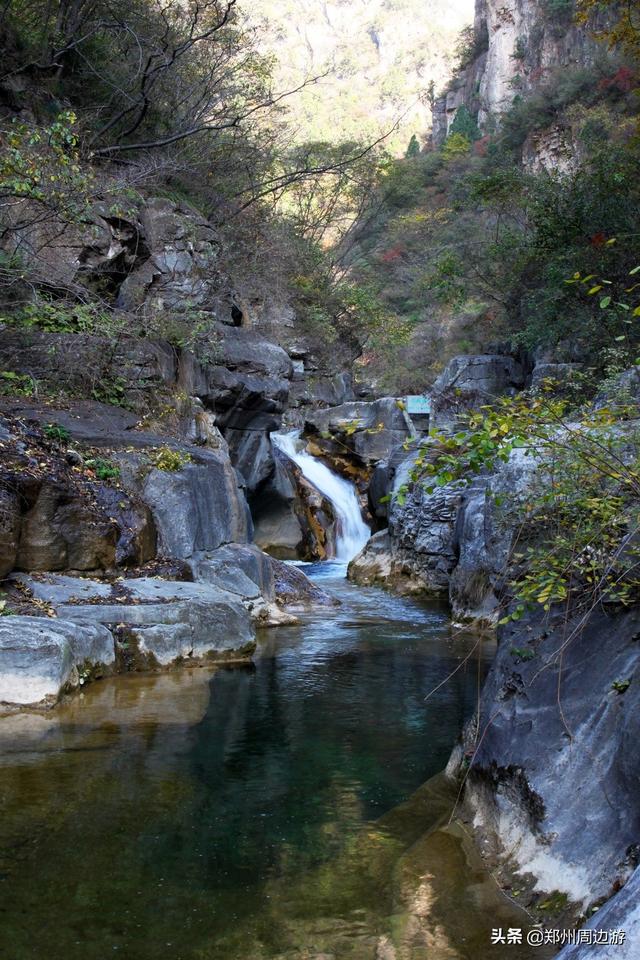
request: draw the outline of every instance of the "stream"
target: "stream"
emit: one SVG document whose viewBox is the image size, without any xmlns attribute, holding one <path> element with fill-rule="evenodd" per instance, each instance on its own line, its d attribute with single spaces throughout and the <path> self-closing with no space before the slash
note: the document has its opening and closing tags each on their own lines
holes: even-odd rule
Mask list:
<svg viewBox="0 0 640 960">
<path fill-rule="evenodd" d="M 347 583 L 342 565 L 326 563 L 304 569 L 340 598 L 341 605 L 304 614 L 301 624 L 263 632 L 254 666 L 187 670 L 146 676 L 125 675 L 97 683 L 50 714 L 20 714 L 0 721 L 0 957 L 4 960 L 100 960 L 117 955 L 132 960 L 439 960 L 504 957 L 504 948 L 489 946 L 491 927 L 525 925 L 528 918 L 509 903 L 485 872 L 463 831 L 454 825 L 430 833 L 453 809 L 452 789 L 439 775 L 465 718 L 471 714 L 486 662 L 475 654 L 429 700 L 424 699 L 473 649 L 472 637 L 452 637 L 446 609 Z M 510 957 L 527 958 L 527 948 L 511 948 Z"/>
</svg>

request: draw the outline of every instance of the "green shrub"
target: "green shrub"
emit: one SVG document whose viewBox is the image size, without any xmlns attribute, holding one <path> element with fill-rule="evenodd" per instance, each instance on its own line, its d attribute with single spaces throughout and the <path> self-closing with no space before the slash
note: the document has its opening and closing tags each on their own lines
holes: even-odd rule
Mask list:
<svg viewBox="0 0 640 960">
<path fill-rule="evenodd" d="M 470 141 L 478 140 L 481 135 L 476 120 L 472 116 L 464 104 L 457 109 L 455 117 L 449 130 L 449 138 L 453 135 L 460 134 Z"/>
<path fill-rule="evenodd" d="M 113 327 L 113 317 L 101 311 L 93 304 L 75 304 L 62 301 L 54 301 L 38 298 L 22 306 L 13 313 L 2 318 L 12 326 L 40 329 L 46 332 L 67 333 L 109 333 Z"/>
<path fill-rule="evenodd" d="M 107 459 L 101 458 L 90 458 L 85 461 L 85 466 L 92 470 L 98 480 L 107 482 L 112 480 L 116 481 L 120 479 L 121 472 L 119 465 Z"/>
<path fill-rule="evenodd" d="M 466 428 L 451 436 L 434 430 L 418 451 L 411 477 L 413 483 L 422 483 L 429 493 L 451 482 L 465 488 L 477 475 L 495 472 L 517 449 L 537 461 L 525 491 L 493 497 L 497 510 L 518 519 L 518 536 L 511 557 L 513 576 L 510 586 L 517 603 L 501 622 L 520 619 L 526 610 L 541 607 L 547 612 L 555 603 L 570 602 L 576 607 L 592 609 L 597 602 L 634 604 L 640 596 L 640 548 L 637 544 L 638 521 L 637 504 L 640 493 L 640 432 L 631 420 L 621 431 L 621 419 L 638 416 L 635 407 L 620 403 L 598 409 L 575 410 L 569 399 L 553 397 L 544 391 L 534 395 L 525 392 L 513 398 L 505 398 L 468 416 Z M 519 649 L 514 653 L 524 659 Z"/>
<path fill-rule="evenodd" d="M 181 451 L 173 449 L 167 446 L 163 446 L 156 451 L 152 458 L 153 465 L 160 470 L 170 472 L 176 472 L 192 461 L 191 456 Z"/>
<path fill-rule="evenodd" d="M 94 400 L 110 405 L 127 408 L 129 405 L 126 399 L 126 393 L 127 381 L 121 376 L 116 377 L 104 376 L 95 384 L 91 391 L 91 395 Z"/>
<path fill-rule="evenodd" d="M 448 161 L 469 155 L 471 145 L 471 140 L 462 133 L 452 131 L 446 139 L 441 151 L 443 158 Z"/>
<path fill-rule="evenodd" d="M 36 389 L 36 382 L 31 376 L 19 374 L 13 371 L 0 371 L 0 395 L 7 396 L 21 396 L 30 397 L 35 395 Z"/>
<path fill-rule="evenodd" d="M 42 429 L 44 435 L 49 439 L 65 444 L 70 440 L 70 432 L 64 427 L 60 425 L 52 423 L 48 423 Z"/>
</svg>

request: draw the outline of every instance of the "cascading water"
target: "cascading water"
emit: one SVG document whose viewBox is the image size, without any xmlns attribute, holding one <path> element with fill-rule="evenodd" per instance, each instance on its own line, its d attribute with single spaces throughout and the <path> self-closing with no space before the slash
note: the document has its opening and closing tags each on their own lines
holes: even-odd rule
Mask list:
<svg viewBox="0 0 640 960">
<path fill-rule="evenodd" d="M 348 562 L 359 552 L 370 537 L 371 532 L 362 518 L 360 506 L 353 485 L 332 472 L 325 464 L 298 448 L 299 432 L 295 431 L 288 433 L 271 433 L 271 441 L 286 457 L 296 464 L 304 476 L 333 506 L 337 522 L 336 527 L 335 559 L 342 562 Z"/>
</svg>

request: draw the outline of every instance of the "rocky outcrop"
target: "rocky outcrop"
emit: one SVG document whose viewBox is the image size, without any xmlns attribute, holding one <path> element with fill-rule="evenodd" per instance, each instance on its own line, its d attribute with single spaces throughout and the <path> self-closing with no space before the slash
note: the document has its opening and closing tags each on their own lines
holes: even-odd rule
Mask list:
<svg viewBox="0 0 640 960">
<path fill-rule="evenodd" d="M 187 559 L 203 551 L 214 550 L 225 543 L 246 541 L 250 538 L 251 522 L 245 500 L 238 486 L 237 477 L 225 452 L 198 448 L 187 454 L 191 459 L 177 469 L 169 470 L 157 468 L 146 453 L 117 453 L 113 458 L 120 464 L 122 485 L 147 504 L 153 516 L 159 539 L 159 549 L 163 556 L 178 559 Z"/>
<path fill-rule="evenodd" d="M 512 103 L 515 95 L 521 96 L 542 86 L 554 70 L 593 65 L 599 47 L 591 32 L 573 22 L 573 5 L 560 3 L 551 5 L 541 0 L 475 0 L 475 47 L 466 66 L 450 83 L 445 93 L 435 101 L 433 115 L 433 138 L 437 146 L 443 142 L 460 107 L 464 105 L 477 120 L 482 131 L 490 118 L 497 119 Z"/>
<path fill-rule="evenodd" d="M 211 584 L 178 582 L 152 578 L 131 579 L 113 584 L 103 581 L 48 575 L 37 579 L 19 575 L 19 582 L 30 591 L 35 598 L 48 604 L 60 618 L 78 625 L 97 624 L 107 626 L 126 647 L 125 660 L 128 668 L 166 666 L 178 662 L 208 660 L 246 659 L 255 647 L 255 635 L 248 612 L 238 597 Z"/>
<path fill-rule="evenodd" d="M 306 414 L 304 427 L 311 453 L 324 459 L 346 476 L 356 480 L 364 474 L 368 478 L 374 465 L 388 458 L 393 450 L 415 432 L 415 428 L 405 410 L 402 402 L 392 397 L 385 397 L 373 402 L 354 401 L 325 409 L 314 410 Z"/>
<path fill-rule="evenodd" d="M 431 424 L 442 429 L 454 429 L 460 417 L 472 410 L 489 403 L 498 396 L 512 395 L 525 386 L 527 372 L 523 363 L 511 356 L 499 354 L 467 355 L 454 357 L 434 383 L 431 392 Z"/>
<path fill-rule="evenodd" d="M 25 426 L 24 421 L 10 421 L 15 424 L 15 432 L 7 432 L 0 469 L 0 572 L 4 575 L 14 568 L 27 571 L 67 570 L 86 571 L 112 570 L 118 565 L 144 563 L 156 555 L 155 528 L 149 510 L 141 500 L 87 475 L 76 465 L 84 460 L 77 451 L 65 451 L 36 428 Z M 43 419 L 51 420 L 51 408 L 43 408 Z M 62 429 L 45 423 L 45 431 Z"/>
<path fill-rule="evenodd" d="M 165 342 L 144 341 L 124 336 L 115 343 L 100 335 L 77 333 L 52 333 L 34 329 L 4 329 L 0 341 L 0 362 L 3 368 L 31 378 L 33 382 L 42 384 L 54 391 L 64 388 L 71 395 L 89 396 L 96 391 L 108 394 L 110 384 L 117 384 L 124 400 L 135 409 L 143 410 L 151 404 L 155 395 L 175 382 L 177 369 L 175 351 Z"/>
<path fill-rule="evenodd" d="M 320 560 L 327 558 L 329 545 L 333 542 L 334 517 L 331 503 L 322 496 L 303 476 L 298 467 L 278 450 L 274 449 L 274 473 L 252 501 L 252 513 L 254 521 L 254 540 L 259 547 L 275 558 L 282 560 Z"/>
<path fill-rule="evenodd" d="M 448 597 L 456 620 L 488 625 L 496 622 L 507 562 L 518 521 L 517 503 L 529 485 L 537 467 L 538 460 L 517 447 L 493 475 L 477 478 L 473 483 L 457 482 L 435 487 L 430 493 L 422 480 L 412 480 L 412 471 L 417 453 L 412 453 L 397 469 L 394 477 L 387 535 L 372 538 L 349 568 L 349 576 L 357 582 L 383 581 L 400 590 L 419 590 Z M 504 494 L 509 494 L 509 506 L 497 506 Z"/>
<path fill-rule="evenodd" d="M 474 813 L 476 826 L 498 840 L 503 853 L 520 874 L 534 876 L 537 890 L 559 891 L 583 909 L 613 894 L 627 881 L 639 861 L 640 814 L 636 786 L 640 771 L 639 755 L 633 747 L 639 735 L 640 681 L 640 612 L 604 608 L 567 618 L 564 611 L 506 626 L 499 630 L 497 655 L 482 692 L 479 723 L 466 731 L 465 748 L 472 758 L 465 794 Z"/>
<path fill-rule="evenodd" d="M 117 305 L 128 310 L 140 309 L 150 317 L 170 313 L 179 315 L 198 310 L 209 311 L 222 321 L 234 323 L 234 304 L 229 281 L 220 269 L 220 244 L 213 226 L 191 207 L 161 198 L 147 200 L 141 209 L 138 221 L 130 225 L 140 236 L 148 252 L 146 259 L 135 269 L 129 271 L 117 292 Z M 241 311 L 236 305 L 235 309 L 241 316 Z"/>
<path fill-rule="evenodd" d="M 211 362 L 207 364 L 198 363 L 191 353 L 182 354 L 177 385 L 191 396 L 197 396 L 215 415 L 217 425 L 223 432 L 228 444 L 233 464 L 238 470 L 249 493 L 255 492 L 271 474 L 274 466 L 268 435 L 279 428 L 288 402 L 293 367 L 288 354 L 278 345 L 263 339 L 250 330 L 219 327 L 215 328 L 216 337 Z"/>
<path fill-rule="evenodd" d="M 83 684 L 88 677 L 95 678 L 111 671 L 115 660 L 112 634 L 104 626 L 43 618 L 27 617 L 7 617 L 0 620 L 0 706 L 48 705 L 56 701 L 63 690 Z"/>
<path fill-rule="evenodd" d="M 142 206 L 135 203 L 126 205 L 116 198 L 112 202 L 96 203 L 82 224 L 71 224 L 35 216 L 31 225 L 21 228 L 16 236 L 8 232 L 4 235 L 4 249 L 11 254 L 19 247 L 20 256 L 33 278 L 67 290 L 95 289 L 121 309 L 138 314 L 152 331 L 158 318 L 172 313 L 176 324 L 192 325 L 195 311 L 204 311 L 222 322 L 234 325 L 242 323 L 242 313 L 229 280 L 220 265 L 220 242 L 213 226 L 192 207 L 163 198 L 147 198 Z"/>
<path fill-rule="evenodd" d="M 634 960 L 640 938 L 640 869 L 636 869 L 633 875 L 621 891 L 609 900 L 585 925 L 585 931 L 589 931 L 593 939 L 582 943 L 565 947 L 558 956 L 558 960 L 591 960 L 594 955 L 594 944 L 598 944 L 596 931 L 623 930 L 625 935 L 622 942 L 605 945 L 600 944 L 597 948 L 598 960 Z"/>
</svg>

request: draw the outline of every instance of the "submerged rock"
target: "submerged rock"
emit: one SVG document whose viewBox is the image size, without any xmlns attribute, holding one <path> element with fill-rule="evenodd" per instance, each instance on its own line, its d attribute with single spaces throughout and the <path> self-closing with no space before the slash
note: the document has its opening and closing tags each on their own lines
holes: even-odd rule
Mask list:
<svg viewBox="0 0 640 960">
<path fill-rule="evenodd" d="M 283 606 L 300 607 L 306 607 L 316 605 L 339 605 L 338 599 L 312 582 L 297 566 L 273 559 L 272 561 L 277 602 Z"/>
<path fill-rule="evenodd" d="M 99 624 L 80 624 L 63 619 L 59 620 L 27 616 L 15 616 L 0 619 L 0 704 L 19 705 L 50 705 L 56 701 L 65 688 L 78 686 L 86 680 L 111 671 L 115 660 L 113 637 L 109 630 Z"/>
</svg>

